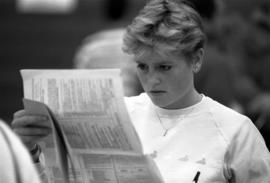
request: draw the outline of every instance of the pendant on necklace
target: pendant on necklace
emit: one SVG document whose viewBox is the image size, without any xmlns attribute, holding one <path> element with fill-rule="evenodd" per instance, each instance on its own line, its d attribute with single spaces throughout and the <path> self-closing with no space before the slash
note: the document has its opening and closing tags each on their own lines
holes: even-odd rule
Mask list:
<svg viewBox="0 0 270 183">
<path fill-rule="evenodd" d="M 168 132 L 168 129 L 166 129 L 163 135 L 164 136 L 166 136 Z"/>
</svg>

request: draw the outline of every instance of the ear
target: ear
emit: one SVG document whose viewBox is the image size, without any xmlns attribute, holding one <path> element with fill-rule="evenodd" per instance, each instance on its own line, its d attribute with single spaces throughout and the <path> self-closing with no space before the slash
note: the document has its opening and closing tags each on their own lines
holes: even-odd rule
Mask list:
<svg viewBox="0 0 270 183">
<path fill-rule="evenodd" d="M 194 73 L 198 73 L 200 70 L 202 66 L 204 53 L 204 49 L 202 48 L 201 48 L 197 50 L 194 55 L 192 59 L 192 69 Z"/>
</svg>

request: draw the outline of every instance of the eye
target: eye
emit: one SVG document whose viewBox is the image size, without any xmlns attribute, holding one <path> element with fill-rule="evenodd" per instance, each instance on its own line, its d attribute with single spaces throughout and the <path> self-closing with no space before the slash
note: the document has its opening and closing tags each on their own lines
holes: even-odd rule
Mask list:
<svg viewBox="0 0 270 183">
<path fill-rule="evenodd" d="M 148 66 L 147 65 L 142 63 L 138 63 L 137 66 L 138 69 L 145 72 L 148 70 Z"/>
<path fill-rule="evenodd" d="M 159 68 L 160 71 L 168 71 L 173 67 L 170 65 L 160 65 Z"/>
</svg>

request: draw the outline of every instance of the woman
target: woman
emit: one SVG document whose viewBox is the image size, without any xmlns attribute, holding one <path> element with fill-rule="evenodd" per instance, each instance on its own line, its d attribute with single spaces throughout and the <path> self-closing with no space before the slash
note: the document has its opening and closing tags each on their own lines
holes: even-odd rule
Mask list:
<svg viewBox="0 0 270 183">
<path fill-rule="evenodd" d="M 199 72 L 203 60 L 205 37 L 203 32 L 201 20 L 197 12 L 184 2 L 179 0 L 152 0 L 143 9 L 128 28 L 124 37 L 124 50 L 133 56 L 137 64 L 138 76 L 146 93 L 137 96 L 126 98 L 126 104 L 132 121 L 143 145 L 144 153 L 152 155 L 158 167 L 165 183 L 190 183 L 199 171 L 199 183 L 210 183 L 215 182 L 224 183 L 228 182 L 245 183 L 257 183 L 270 182 L 270 160 L 269 153 L 259 132 L 248 118 L 220 104 L 208 97 L 198 93 L 194 87 L 193 78 L 195 73 Z M 18 128 L 25 128 L 23 121 L 37 121 L 37 116 L 28 116 L 21 111 L 16 114 L 13 122 L 14 130 L 18 132 Z M 36 141 L 32 138 L 27 138 L 30 132 L 20 134 L 29 145 Z M 48 135 L 44 132 L 41 136 Z"/>
<path fill-rule="evenodd" d="M 198 93 L 194 87 L 193 80 L 194 73 L 198 72 L 202 64 L 205 38 L 199 15 L 191 8 L 180 1 L 173 1 L 155 0 L 149 2 L 128 28 L 124 40 L 124 50 L 133 55 L 138 67 L 138 75 L 146 94 L 127 99 L 131 117 L 145 149 L 145 153 L 155 153 L 155 160 L 166 182 L 191 182 L 197 170 L 201 172 L 200 182 L 236 182 L 240 183 L 268 182 L 270 178 L 270 162 L 269 153 L 261 136 L 250 120 L 246 117 L 231 110 L 211 99 Z"/>
</svg>

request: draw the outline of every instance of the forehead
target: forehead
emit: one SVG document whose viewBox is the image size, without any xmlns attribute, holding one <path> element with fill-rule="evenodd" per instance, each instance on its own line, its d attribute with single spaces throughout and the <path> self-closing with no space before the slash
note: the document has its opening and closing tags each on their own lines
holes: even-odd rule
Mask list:
<svg viewBox="0 0 270 183">
<path fill-rule="evenodd" d="M 186 61 L 184 57 L 180 55 L 168 54 L 162 53 L 152 50 L 144 50 L 134 55 L 134 60 L 138 63 L 156 64 L 169 63 L 177 63 L 182 61 Z"/>
</svg>

